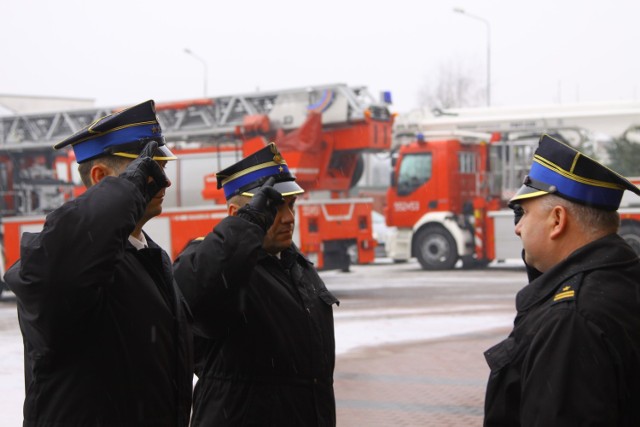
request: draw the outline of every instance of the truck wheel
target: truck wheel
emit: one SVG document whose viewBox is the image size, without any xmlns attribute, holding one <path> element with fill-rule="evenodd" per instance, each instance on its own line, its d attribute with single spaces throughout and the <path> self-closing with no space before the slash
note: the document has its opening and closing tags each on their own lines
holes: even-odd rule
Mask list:
<svg viewBox="0 0 640 427">
<path fill-rule="evenodd" d="M 483 269 L 487 267 L 489 263 L 489 261 L 484 259 L 480 260 L 476 259 L 471 256 L 466 256 L 468 257 L 462 257 L 462 268 L 465 269 Z"/>
<path fill-rule="evenodd" d="M 348 257 L 348 261 L 350 261 L 340 270 L 344 272 L 349 272 L 350 270 L 350 266 L 352 265 L 356 265 L 359 263 L 359 259 L 358 248 L 357 243 L 354 243 L 347 246 L 346 251 Z"/>
<path fill-rule="evenodd" d="M 414 252 L 423 269 L 428 270 L 448 270 L 454 267 L 458 259 L 457 249 L 453 238 L 450 233 L 441 227 L 432 226 L 421 230 L 416 236 L 414 246 Z"/>
<path fill-rule="evenodd" d="M 634 250 L 636 254 L 640 255 L 640 225 L 633 222 L 628 222 L 621 224 L 618 233 Z"/>
</svg>

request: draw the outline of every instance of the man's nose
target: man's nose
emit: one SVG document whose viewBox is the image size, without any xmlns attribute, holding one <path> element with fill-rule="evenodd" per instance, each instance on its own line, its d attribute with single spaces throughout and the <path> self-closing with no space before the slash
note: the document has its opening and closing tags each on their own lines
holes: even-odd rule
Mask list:
<svg viewBox="0 0 640 427">
<path fill-rule="evenodd" d="M 285 207 L 284 210 L 282 217 L 282 222 L 285 223 L 289 223 L 294 222 L 295 218 L 295 215 L 292 209 Z"/>
</svg>

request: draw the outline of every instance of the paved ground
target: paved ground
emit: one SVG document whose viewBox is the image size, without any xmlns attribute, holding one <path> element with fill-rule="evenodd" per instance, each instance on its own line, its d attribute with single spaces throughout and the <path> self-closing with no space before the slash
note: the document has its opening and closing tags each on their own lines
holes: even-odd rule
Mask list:
<svg viewBox="0 0 640 427">
<path fill-rule="evenodd" d="M 443 272 L 424 272 L 415 264 L 403 265 L 379 265 L 355 269 L 350 275 L 322 274 L 325 281 L 341 300 L 341 306 L 335 310 L 337 340 L 359 341 L 357 337 L 342 335 L 349 326 L 349 317 L 342 314 L 345 309 L 350 315 L 365 318 L 367 327 L 358 331 L 360 335 L 369 335 L 371 330 L 387 339 L 413 328 L 407 342 L 394 341 L 387 343 L 381 342 L 373 335 L 362 341 L 367 345 L 339 353 L 336 361 L 335 382 L 338 427 L 383 426 L 459 426 L 470 427 L 482 425 L 485 388 L 489 372 L 483 352 L 506 337 L 513 321 L 515 294 L 526 278 L 521 269 L 489 269 L 476 271 L 458 270 Z"/>
<path fill-rule="evenodd" d="M 504 338 L 509 331 L 505 329 L 421 343 L 394 345 L 354 351 L 338 358 L 335 379 L 338 427 L 371 426 L 482 426 L 484 394 L 487 377 L 489 372 L 483 356 L 483 351 Z"/>
<path fill-rule="evenodd" d="M 451 426 L 482 426 L 484 394 L 488 371 L 482 352 L 500 341 L 508 334 L 514 315 L 514 296 L 525 280 L 524 271 L 516 269 L 490 269 L 475 271 L 457 270 L 445 272 L 424 272 L 415 262 L 399 265 L 385 263 L 354 268 L 351 273 L 327 272 L 321 274 L 327 286 L 342 302 L 335 308 L 337 356 L 335 375 L 338 427 Z M 0 301 L 0 396 L 1 426 L 20 426 L 24 388 L 22 362 L 22 344 L 15 312 L 15 298 L 8 295 Z"/>
</svg>

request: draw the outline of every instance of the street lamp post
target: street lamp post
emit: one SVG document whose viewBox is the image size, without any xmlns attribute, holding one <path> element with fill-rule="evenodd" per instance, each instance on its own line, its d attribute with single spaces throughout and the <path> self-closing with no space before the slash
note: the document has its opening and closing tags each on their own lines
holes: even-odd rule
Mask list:
<svg viewBox="0 0 640 427">
<path fill-rule="evenodd" d="M 203 59 L 194 53 L 189 49 L 185 47 L 184 52 L 187 54 L 193 57 L 197 60 L 201 62 L 204 68 L 203 77 L 203 95 L 206 99 L 207 95 L 207 62 Z"/>
<path fill-rule="evenodd" d="M 454 12 L 459 13 L 482 22 L 486 25 L 487 33 L 487 60 L 486 58 L 487 73 L 486 71 L 487 77 L 486 89 L 487 105 L 490 106 L 491 104 L 491 40 L 491 32 L 490 25 L 489 21 L 481 17 L 471 14 L 467 13 L 464 9 L 460 8 L 453 8 Z"/>
</svg>

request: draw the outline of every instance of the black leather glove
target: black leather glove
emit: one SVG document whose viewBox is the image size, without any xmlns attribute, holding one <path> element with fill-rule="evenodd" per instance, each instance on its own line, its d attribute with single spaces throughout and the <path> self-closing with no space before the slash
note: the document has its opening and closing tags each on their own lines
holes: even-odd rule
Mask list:
<svg viewBox="0 0 640 427">
<path fill-rule="evenodd" d="M 275 177 L 270 177 L 260 188 L 254 195 L 251 200 L 244 206 L 238 210 L 237 216 L 256 224 L 262 228 L 265 232 L 270 228 L 274 221 L 277 211 L 277 207 L 284 202 L 283 196 L 276 190 L 272 187 L 275 181 Z"/>
<path fill-rule="evenodd" d="M 152 159 L 154 153 L 158 146 L 157 141 L 150 141 L 143 149 L 138 157 L 129 164 L 123 173 L 118 176 L 133 183 L 142 193 L 145 197 L 147 203 L 163 188 L 168 186 L 169 182 L 165 174 L 163 169 L 156 161 Z M 150 176 L 153 180 L 148 180 Z"/>
</svg>

